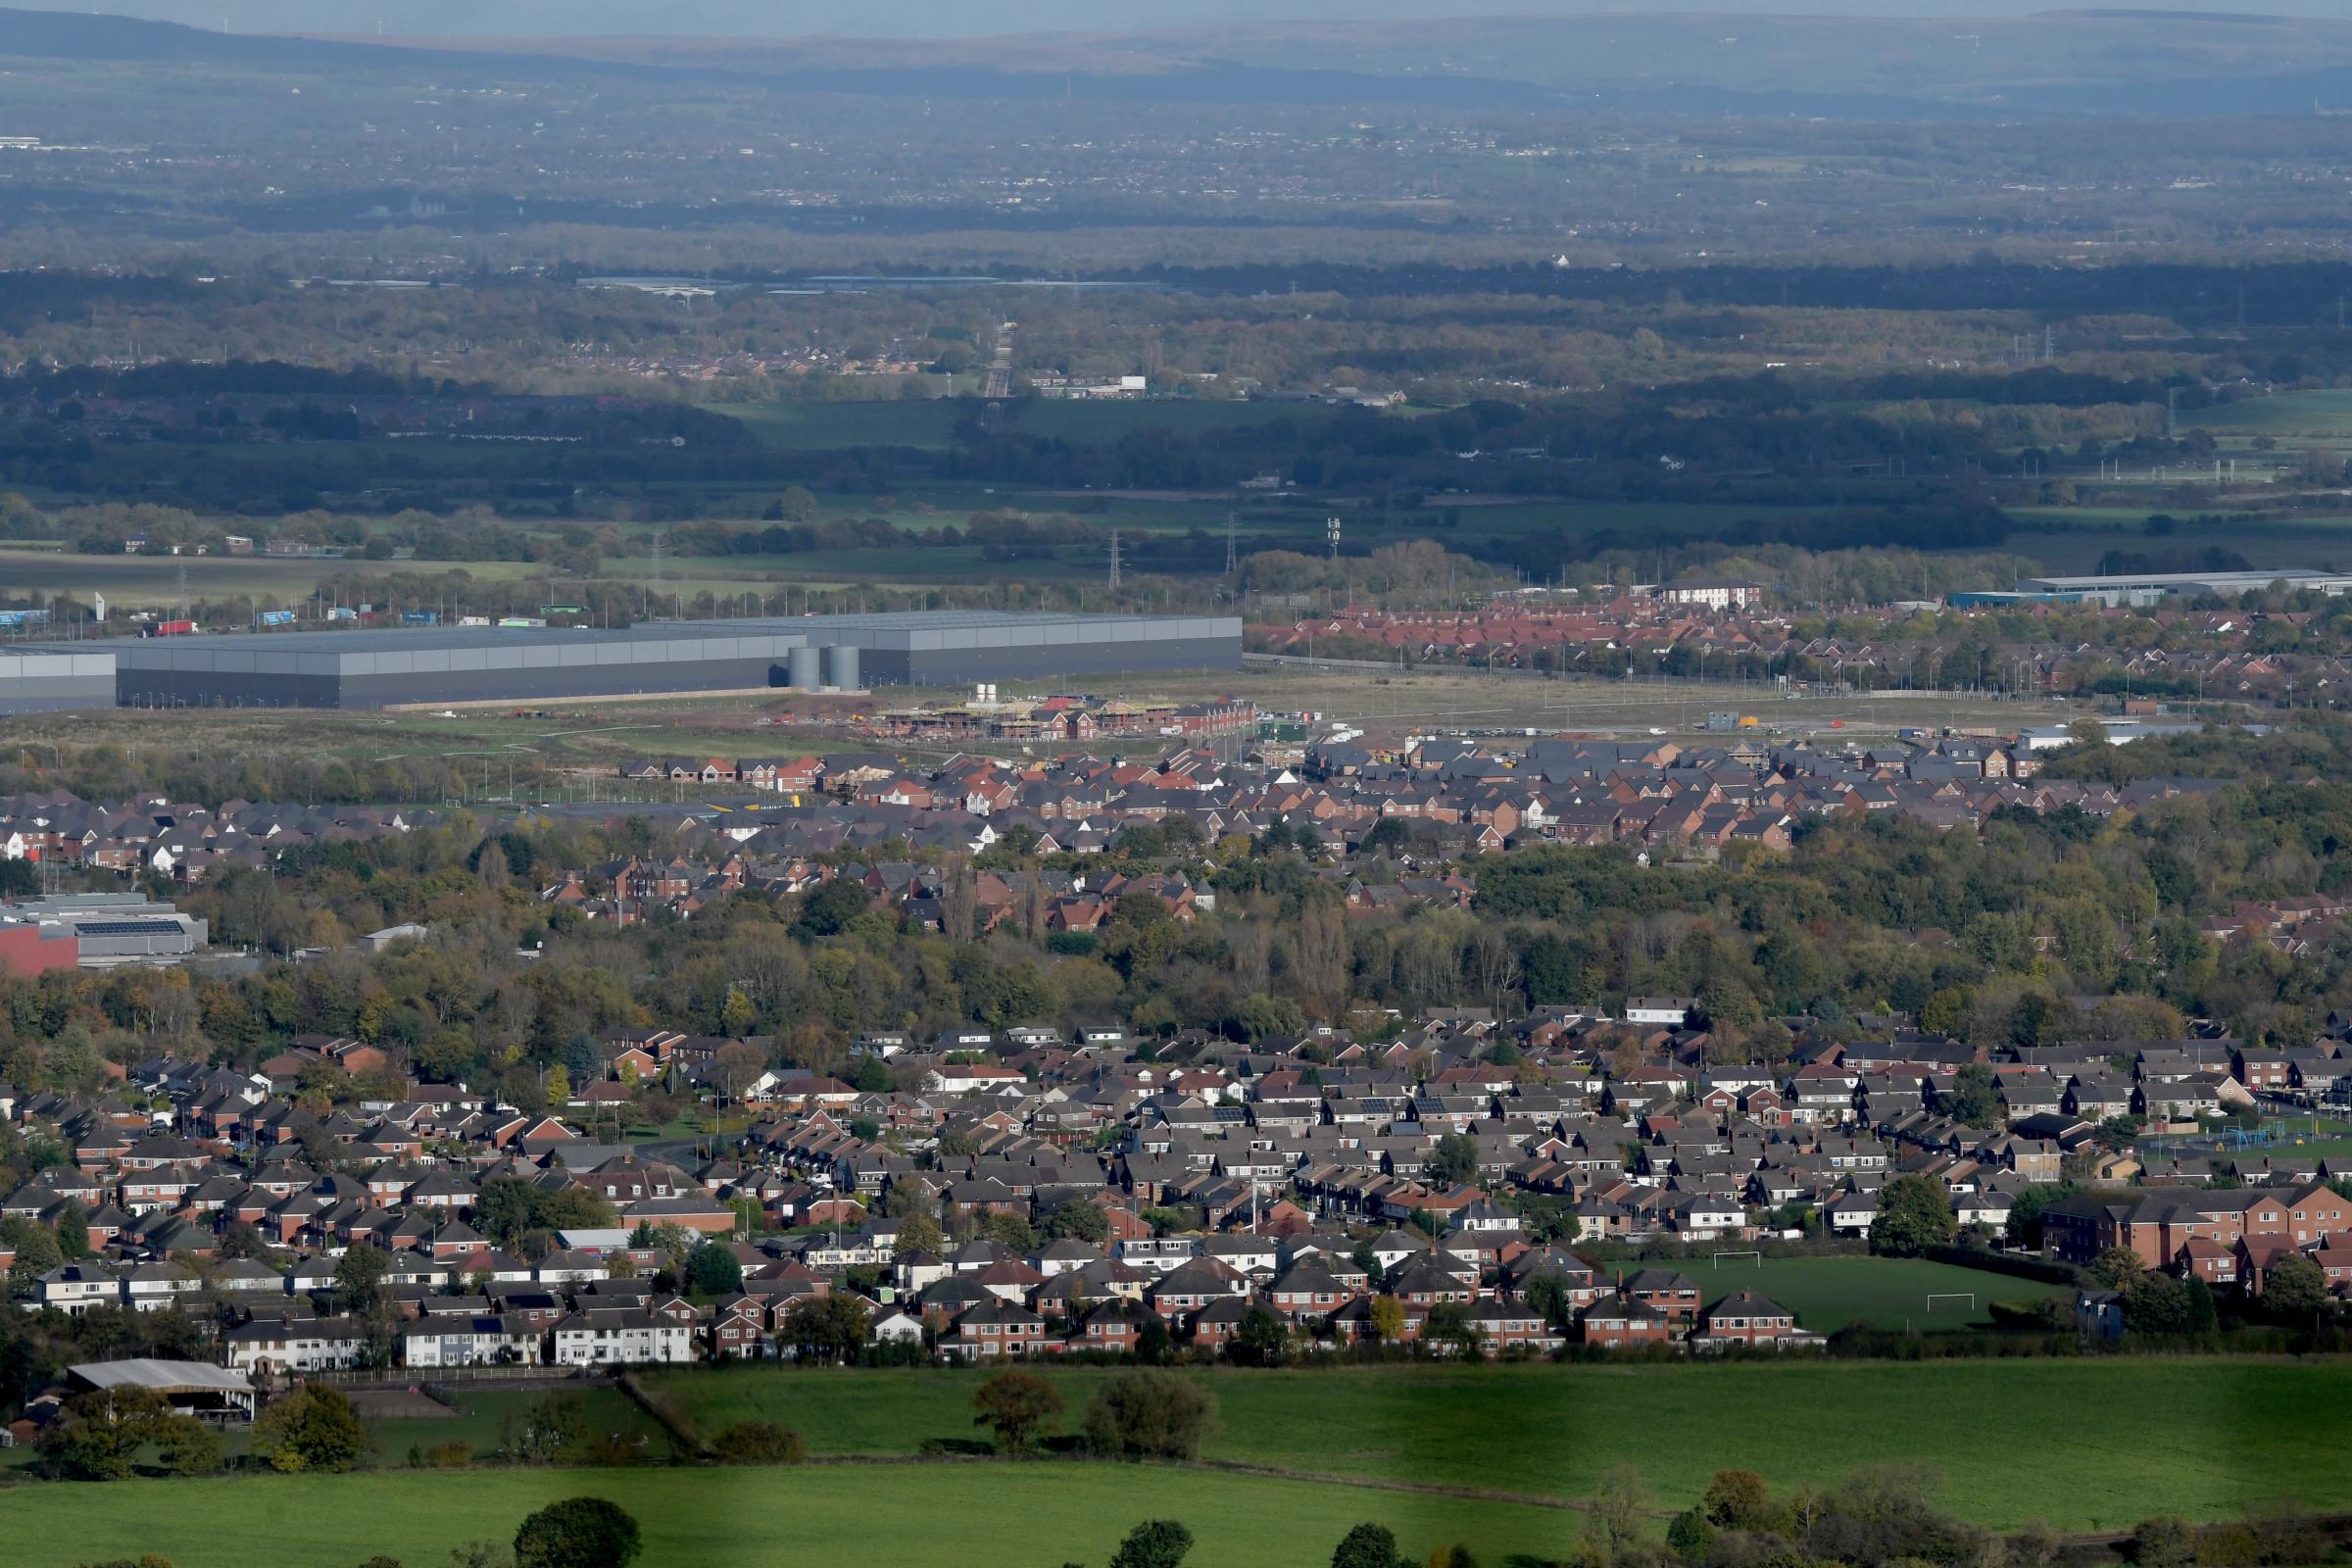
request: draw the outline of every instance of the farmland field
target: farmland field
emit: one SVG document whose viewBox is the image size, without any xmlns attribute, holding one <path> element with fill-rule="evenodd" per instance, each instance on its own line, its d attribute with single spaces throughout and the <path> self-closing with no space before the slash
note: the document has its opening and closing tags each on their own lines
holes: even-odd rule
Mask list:
<svg viewBox="0 0 2352 1568">
<path fill-rule="evenodd" d="M 1735 1464 L 1756 1469 L 1778 1487 L 1833 1480 L 1872 1462 L 1925 1462 L 1945 1475 L 1945 1505 L 1978 1523 L 2010 1526 L 2035 1516 L 2076 1531 L 2123 1527 L 2145 1515 L 2151 1496 L 2183 1514 L 2215 1518 L 2285 1494 L 2312 1507 L 2352 1507 L 2352 1473 L 2338 1459 L 2352 1433 L 2352 1361 L 2127 1359 L 1826 1363 L 1811 1358 L 1789 1364 L 1549 1365 L 1194 1373 L 1220 1400 L 1218 1429 L 1203 1457 L 1360 1479 L 1482 1487 L 1571 1500 L 1588 1496 L 1603 1470 L 1624 1461 L 1642 1469 L 1662 1505 L 1681 1506 L 1698 1494 L 1715 1469 Z M 821 1371 L 741 1368 L 649 1378 L 706 1433 L 742 1419 L 772 1418 L 801 1431 L 814 1455 L 906 1455 L 925 1440 L 972 1437 L 970 1397 L 982 1375 L 963 1371 Z M 1074 1416 L 1105 1372 L 1069 1367 L 1051 1371 Z M 2164 1420 L 2129 1420 L 2124 1412 L 2162 1408 Z"/>
<path fill-rule="evenodd" d="M 2228 514 L 2242 508 L 2244 502 L 2226 499 L 2210 504 L 2170 504 L 2139 507 L 2025 507 L 2010 511 L 2016 526 L 2003 549 L 2037 561 L 2044 571 L 2056 574 L 2088 573 L 2111 549 L 2132 553 L 2194 552 L 2211 546 L 2240 555 L 2259 568 L 2295 567 L 2335 570 L 2352 564 L 2352 514 L 2261 514 L 2212 527 L 2190 527 L 2184 519 L 2206 510 Z M 2143 529 L 2147 517 L 2160 512 L 2184 520 L 2172 534 L 2152 538 Z"/>
<path fill-rule="evenodd" d="M 2220 433 L 2269 434 L 2282 438 L 2301 435 L 2325 438 L 2352 438 L 2352 389 L 2320 389 L 2273 393 L 2268 396 L 2180 412 L 2180 423 L 2185 427 L 2199 427 Z"/>
<path fill-rule="evenodd" d="M 1357 1520 L 1388 1523 L 1415 1561 L 1440 1543 L 1466 1542 L 1484 1560 L 1563 1554 L 1580 1529 L 1575 1515 L 1552 1508 L 1392 1490 L 1397 1482 L 1580 1500 L 1619 1461 L 1641 1468 L 1657 1509 L 1687 1507 L 1718 1467 L 1754 1467 L 1777 1486 L 1837 1478 L 1868 1462 L 1920 1461 L 1943 1473 L 1942 1506 L 1981 1523 L 2009 1527 L 2035 1516 L 2072 1531 L 2124 1528 L 2157 1508 L 2212 1519 L 2289 1494 L 2315 1510 L 2352 1505 L 2352 1476 L 2339 1461 L 2352 1428 L 2352 1365 L 2343 1361 L 2130 1359 L 1367 1369 L 1278 1373 L 1196 1372 L 1220 1397 L 1220 1425 L 1204 1457 L 1331 1477 L 1318 1483 L 1203 1469 L 1075 1462 L 813 1465 L 799 1469 L 381 1471 L 339 1477 L 31 1485 L 3 1491 L 10 1568 L 54 1568 L 155 1550 L 183 1568 L 344 1568 L 377 1551 L 428 1565 L 466 1539 L 507 1539 L 527 1511 L 562 1496 L 596 1494 L 630 1509 L 647 1531 L 643 1568 L 763 1567 L 835 1559 L 1004 1568 L 1105 1558 L 1118 1537 L 1145 1517 L 1180 1518 L 1196 1532 L 1202 1562 L 1309 1567 Z M 795 1424 L 817 1456 L 906 1457 L 927 1437 L 969 1439 L 975 1371 L 742 1369 L 672 1374 L 652 1381 L 708 1427 L 760 1414 Z M 1104 1370 L 1049 1369 L 1075 1412 Z"/>
<path fill-rule="evenodd" d="M 766 446 L 814 450 L 866 446 L 896 446 L 931 450 L 946 448 L 958 420 L 987 407 L 978 398 L 827 403 L 804 402 L 707 405 L 710 412 L 740 420 Z M 1023 399 L 1008 400 L 1004 416 L 1025 436 L 1090 443 L 1109 442 L 1134 431 L 1163 429 L 1183 433 L 1289 419 L 1304 424 L 1328 420 L 1332 411 L 1311 405 L 1198 400 L 1119 401 Z"/>
<path fill-rule="evenodd" d="M 860 402 L 801 402 L 710 405 L 709 411 L 743 422 L 763 445 L 782 448 L 819 450 L 858 446 L 896 446 L 943 451 L 966 405 L 956 400 L 879 400 Z"/>
<path fill-rule="evenodd" d="M 558 1498 L 594 1494 L 627 1508 L 643 1525 L 646 1547 L 635 1568 L 791 1568 L 827 1561 L 973 1568 L 1027 1568 L 1072 1560 L 1102 1563 L 1132 1526 L 1153 1516 L 1183 1520 L 1197 1536 L 1196 1562 L 1263 1568 L 1305 1568 L 1328 1560 L 1333 1546 L 1357 1521 L 1388 1523 L 1416 1563 L 1439 1544 L 1468 1543 L 1483 1562 L 1512 1554 L 1564 1555 L 1581 1521 L 1557 1510 L 1177 1469 L 1042 1462 L 1028 1465 L 561 1471 L 389 1472 L 338 1477 L 36 1485 L 0 1494 L 9 1568 L 56 1568 L 157 1551 L 183 1568 L 347 1568 L 379 1551 L 415 1566 L 444 1562 L 451 1547 L 478 1538 L 505 1544 L 527 1513 Z"/>
<path fill-rule="evenodd" d="M 70 593 L 85 600 L 92 591 L 106 594 L 114 609 L 162 608 L 176 602 L 178 578 L 184 567 L 189 595 L 200 600 L 246 594 L 289 604 L 309 596 L 321 576 L 340 570 L 382 565 L 356 562 L 231 557 L 101 556 L 14 546 L 0 549 L 0 581 L 10 593 Z M 496 569 L 501 564 L 471 564 Z"/>
</svg>

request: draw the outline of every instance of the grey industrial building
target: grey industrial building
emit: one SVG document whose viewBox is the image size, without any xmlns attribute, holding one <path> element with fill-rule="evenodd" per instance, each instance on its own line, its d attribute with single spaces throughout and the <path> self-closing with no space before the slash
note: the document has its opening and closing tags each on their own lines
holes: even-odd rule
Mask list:
<svg viewBox="0 0 2352 1568">
<path fill-rule="evenodd" d="M 2210 594 L 2230 598 L 2282 586 L 2290 591 L 2312 589 L 2333 597 L 2352 591 L 2352 576 L 2304 567 L 2203 572 L 2048 576 L 2023 580 L 2018 597 L 2102 603 L 2111 606 L 2147 606 L 2172 598 Z"/>
<path fill-rule="evenodd" d="M 0 926 L 36 927 L 46 934 L 71 935 L 77 940 L 79 967 L 102 968 L 129 964 L 172 964 L 203 952 L 209 944 L 208 921 L 180 912 L 174 906 L 128 893 L 72 893 L 40 896 L 0 904 Z"/>
<path fill-rule="evenodd" d="M 70 651 L 42 648 L 11 648 L 0 650 L 0 715 L 68 710 L 112 708 L 117 702 L 117 659 L 112 651 Z"/>
<path fill-rule="evenodd" d="M 861 689 L 870 685 L 945 685 L 1133 671 L 1240 668 L 1242 624 L 1239 618 L 947 611 L 647 623 L 625 629 L 471 627 L 233 633 L 112 641 L 118 702 L 128 707 L 291 707 L 363 709 L 467 702 L 730 692 L 775 688 Z"/>
</svg>

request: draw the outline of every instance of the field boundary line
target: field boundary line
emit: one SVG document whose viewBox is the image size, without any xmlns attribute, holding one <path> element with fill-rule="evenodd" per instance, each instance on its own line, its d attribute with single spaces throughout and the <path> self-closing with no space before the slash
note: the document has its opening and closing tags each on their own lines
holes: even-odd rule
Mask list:
<svg viewBox="0 0 2352 1568">
<path fill-rule="evenodd" d="M 669 1401 L 656 1396 L 643 1388 L 634 1372 L 624 1372 L 613 1381 L 622 1396 L 643 1410 L 669 1436 L 686 1458 L 710 1463 L 715 1457 L 710 1446 L 686 1416 L 670 1406 Z"/>
</svg>

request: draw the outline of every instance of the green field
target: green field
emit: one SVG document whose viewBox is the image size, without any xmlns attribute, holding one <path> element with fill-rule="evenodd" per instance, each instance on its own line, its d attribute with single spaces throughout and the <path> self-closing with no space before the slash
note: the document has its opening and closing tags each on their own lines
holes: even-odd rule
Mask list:
<svg viewBox="0 0 2352 1568">
<path fill-rule="evenodd" d="M 822 450 L 855 446 L 899 446 L 927 450 L 945 450 L 965 405 L 956 400 L 878 400 L 866 402 L 805 402 L 708 405 L 709 411 L 737 420 L 747 426 L 763 445 L 786 449 Z"/>
<path fill-rule="evenodd" d="M 248 596 L 261 608 L 298 606 L 315 592 L 322 579 L 340 574 L 402 571 L 424 573 L 464 570 L 481 581 L 511 580 L 547 575 L 547 569 L 524 563 L 501 562 L 440 563 L 209 556 L 193 557 L 84 555 L 46 548 L 0 547 L 0 588 L 10 593 L 70 594 L 87 603 L 92 592 L 107 595 L 110 617 L 120 617 L 134 610 L 176 608 L 182 571 L 190 600 L 215 602 Z"/>
<path fill-rule="evenodd" d="M 921 450 L 945 450 L 959 419 L 986 408 L 980 399 L 970 398 L 825 403 L 707 404 L 708 411 L 740 420 L 766 446 L 817 451 L 859 446 L 899 446 Z M 1190 435 L 1203 430 L 1291 419 L 1302 424 L 1327 422 L 1333 412 L 1320 406 L 1209 400 L 1101 401 L 1025 398 L 1006 401 L 1002 416 L 1023 435 L 1084 443 L 1111 442 L 1136 431 L 1159 429 Z"/>
<path fill-rule="evenodd" d="M 2304 567 L 2328 569 L 2352 564 L 2352 515 L 2336 514 L 2269 514 L 2216 528 L 2182 526 L 2167 536 L 2149 536 L 2143 528 L 2148 516 L 2162 512 L 2182 519 L 2207 509 L 2199 505 L 2171 504 L 2140 507 L 2020 507 L 2009 512 L 2017 526 L 2003 549 L 2036 560 L 2045 571 L 2064 574 L 2093 571 L 2101 556 L 2112 549 L 2138 554 L 2199 551 L 2210 545 L 2236 553 L 2260 567 Z M 2212 508 L 2228 514 L 2238 508 L 2227 499 Z"/>
<path fill-rule="evenodd" d="M 36 1485 L 0 1494 L 0 1537 L 9 1568 L 58 1568 L 159 1551 L 180 1568 L 347 1568 L 379 1551 L 415 1568 L 437 1568 L 453 1546 L 473 1539 L 507 1543 L 527 1512 L 561 1497 L 592 1494 L 612 1499 L 639 1519 L 647 1546 L 636 1568 L 797 1568 L 830 1561 L 916 1568 L 1037 1568 L 1071 1560 L 1102 1564 L 1132 1526 L 1153 1516 L 1182 1519 L 1198 1537 L 1194 1562 L 1254 1568 L 1313 1568 L 1354 1523 L 1373 1518 L 1392 1526 L 1415 1562 L 1440 1544 L 1468 1543 L 1485 1562 L 1515 1552 L 1563 1556 L 1580 1529 L 1576 1515 L 1535 1507 L 1328 1487 L 1194 1470 L 1038 1462 L 1034 1464 L 612 1471 L 389 1472 L 348 1477 Z"/>
<path fill-rule="evenodd" d="M 2151 1497 L 2187 1516 L 2220 1517 L 2283 1494 L 2316 1508 L 2352 1507 L 2352 1469 L 2340 1461 L 2352 1434 L 2352 1361 L 2139 1359 L 1492 1366 L 1477 1368 L 1385 1367 L 1269 1373 L 1195 1371 L 1220 1400 L 1218 1430 L 1204 1457 L 1358 1479 L 1486 1488 L 1571 1500 L 1589 1495 L 1601 1473 L 1619 1462 L 1638 1465 L 1667 1507 L 1693 1499 L 1719 1467 L 1755 1468 L 1778 1487 L 1833 1481 L 1870 1462 L 1926 1462 L 1946 1476 L 1945 1504 L 1965 1518 L 2007 1527 L 2036 1516 L 2073 1530 L 2121 1528 L 2147 1514 Z M 815 1455 L 908 1455 L 926 1440 L 971 1438 L 970 1395 L 981 1375 L 962 1371 L 825 1371 L 743 1368 L 649 1378 L 706 1433 L 741 1419 L 777 1419 L 801 1432 Z M 1052 1370 L 1074 1414 L 1105 1372 L 1094 1367 Z"/>
<path fill-rule="evenodd" d="M 2072 1298 L 2067 1288 L 1931 1260 L 1855 1257 L 1800 1257 L 1697 1259 L 1677 1265 L 1695 1282 L 1706 1300 L 1739 1289 L 1755 1289 L 1794 1312 L 1801 1327 L 1827 1334 L 1864 1319 L 1880 1327 L 1937 1332 L 1990 1326 L 1989 1305 L 1993 1300 L 2024 1300 L 2045 1297 Z M 1973 1312 L 1965 1301 L 1937 1300 L 1930 1311 L 1928 1297 L 1969 1292 L 1976 1298 Z"/>
<path fill-rule="evenodd" d="M 2352 389 L 2321 389 L 2283 392 L 2206 408 L 2180 411 L 2180 421 L 2182 426 L 2202 427 L 2216 433 L 2269 434 L 2279 437 L 2302 435 L 2329 438 L 2352 437 Z"/>
<path fill-rule="evenodd" d="M 477 1457 L 486 1458 L 502 1445 L 502 1424 L 508 1416 L 518 1416 L 553 1394 L 576 1395 L 582 1401 L 590 1441 L 612 1438 L 641 1448 L 653 1458 L 668 1459 L 672 1446 L 657 1422 L 616 1389 L 607 1386 L 556 1385 L 544 1391 L 511 1390 L 475 1391 L 458 1385 L 443 1392 L 456 1406 L 456 1413 L 444 1418 L 398 1418 L 369 1421 L 370 1449 L 378 1465 L 403 1465 L 412 1446 L 424 1448 L 461 1442 L 471 1446 Z"/>
<path fill-rule="evenodd" d="M 1388 1523 L 1415 1561 L 1441 1542 L 1466 1542 L 1486 1560 L 1564 1554 L 1580 1525 L 1562 1509 L 1393 1490 L 1396 1484 L 1581 1500 L 1612 1464 L 1639 1466 L 1657 1509 L 1687 1507 L 1716 1468 L 1754 1467 L 1777 1486 L 1837 1478 L 1870 1462 L 1922 1461 L 1944 1473 L 1943 1506 L 1988 1526 L 2036 1518 L 2079 1532 L 2125 1528 L 2155 1510 L 2218 1519 L 2285 1495 L 2319 1511 L 2352 1506 L 2352 1472 L 2340 1460 L 2352 1433 L 2352 1362 L 2133 1359 L 1374 1368 L 1288 1373 L 1195 1372 L 1220 1398 L 1219 1430 L 1205 1457 L 1329 1478 L 1313 1482 L 1203 1469 L 1066 1461 L 813 1465 L 801 1469 L 379 1471 L 345 1477 L 28 1485 L 0 1492 L 9 1568 L 56 1568 L 155 1550 L 183 1568 L 344 1568 L 379 1551 L 427 1568 L 466 1539 L 506 1539 L 529 1510 L 559 1496 L 598 1494 L 629 1509 L 646 1529 L 645 1568 L 764 1567 L 831 1560 L 987 1568 L 1104 1561 L 1118 1537 L 1145 1517 L 1177 1517 L 1195 1531 L 1201 1563 L 1313 1567 L 1355 1521 Z M 743 1369 L 664 1375 L 653 1384 L 710 1424 L 760 1413 L 791 1421 L 820 1456 L 908 1457 L 925 1437 L 968 1439 L 975 1371 Z M 1050 1369 L 1075 1411 L 1104 1370 Z"/>
</svg>

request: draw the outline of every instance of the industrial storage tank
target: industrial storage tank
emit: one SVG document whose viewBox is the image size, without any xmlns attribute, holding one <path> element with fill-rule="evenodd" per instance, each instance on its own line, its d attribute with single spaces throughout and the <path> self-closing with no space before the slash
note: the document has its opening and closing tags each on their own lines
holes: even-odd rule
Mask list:
<svg viewBox="0 0 2352 1568">
<path fill-rule="evenodd" d="M 825 683 L 841 690 L 857 690 L 861 688 L 858 646 L 843 644 L 829 647 L 824 650 L 827 674 Z"/>
<path fill-rule="evenodd" d="M 787 666 L 789 686 L 796 689 L 814 689 L 819 683 L 819 651 L 812 646 L 803 645 L 789 650 Z"/>
</svg>

